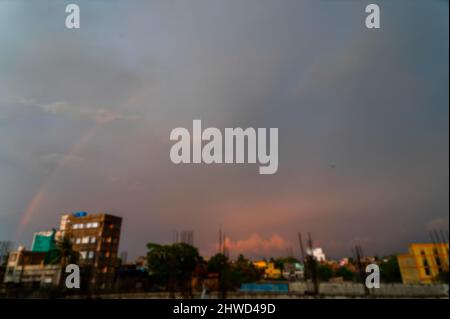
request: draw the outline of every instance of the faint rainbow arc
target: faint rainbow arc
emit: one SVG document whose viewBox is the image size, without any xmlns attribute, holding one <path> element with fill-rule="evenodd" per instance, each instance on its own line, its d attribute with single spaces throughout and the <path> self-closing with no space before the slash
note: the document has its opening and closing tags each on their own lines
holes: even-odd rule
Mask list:
<svg viewBox="0 0 450 319">
<path fill-rule="evenodd" d="M 18 242 L 26 226 L 31 220 L 34 214 L 41 204 L 45 196 L 46 191 L 54 178 L 57 174 L 66 164 L 68 159 L 77 154 L 80 150 L 95 134 L 98 129 L 105 124 L 112 121 L 108 121 L 106 122 L 98 122 L 80 138 L 80 139 L 63 157 L 63 158 L 59 164 L 50 174 L 39 187 L 38 189 L 29 202 L 24 213 L 21 218 L 16 231 L 15 242 Z M 117 108 L 117 110 L 123 110 L 135 104 L 139 100 L 144 96 L 140 94 L 135 96 L 132 96 L 125 101 L 122 105 Z"/>
</svg>

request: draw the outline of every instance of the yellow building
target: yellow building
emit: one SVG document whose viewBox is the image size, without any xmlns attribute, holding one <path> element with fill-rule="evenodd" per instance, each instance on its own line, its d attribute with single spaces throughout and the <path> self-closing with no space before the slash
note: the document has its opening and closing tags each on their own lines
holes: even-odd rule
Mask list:
<svg viewBox="0 0 450 319">
<path fill-rule="evenodd" d="M 281 270 L 275 267 L 275 264 L 272 262 L 267 262 L 263 260 L 259 261 L 257 261 L 253 262 L 256 268 L 264 270 L 264 274 L 265 278 L 270 279 L 279 279 L 281 276 Z"/>
<path fill-rule="evenodd" d="M 265 270 L 265 272 L 266 278 L 273 279 L 279 279 L 281 276 L 281 270 L 275 267 L 275 265 L 273 262 L 269 262 L 268 265 L 268 266 Z"/>
<path fill-rule="evenodd" d="M 441 272 L 449 270 L 449 247 L 448 243 L 426 243 L 422 244 L 411 244 L 409 248 L 409 253 L 400 255 L 397 256 L 403 283 L 408 284 L 418 283 L 429 284 L 433 282 L 434 278 Z"/>
<path fill-rule="evenodd" d="M 264 271 L 267 267 L 267 262 L 264 260 L 260 260 L 258 261 L 254 261 L 253 264 L 256 268 L 260 269 L 264 269 Z"/>
</svg>

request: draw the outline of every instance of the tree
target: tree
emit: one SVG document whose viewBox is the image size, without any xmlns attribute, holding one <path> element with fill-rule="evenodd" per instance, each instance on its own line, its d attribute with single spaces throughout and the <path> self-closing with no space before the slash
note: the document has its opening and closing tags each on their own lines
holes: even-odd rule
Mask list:
<svg viewBox="0 0 450 319">
<path fill-rule="evenodd" d="M 286 268 L 287 263 L 288 264 L 292 264 L 299 263 L 298 259 L 294 258 L 296 257 L 287 256 L 289 257 L 284 257 L 278 258 L 273 261 L 274 263 L 275 268 L 280 269 L 281 274 L 280 275 L 280 279 L 284 279 L 283 277 L 283 273 Z"/>
<path fill-rule="evenodd" d="M 336 270 L 336 276 L 341 277 L 346 281 L 352 281 L 355 277 L 355 273 L 348 268 L 344 266 L 343 266 Z"/>
<path fill-rule="evenodd" d="M 245 258 L 241 253 L 238 257 L 235 263 L 231 264 L 230 282 L 233 288 L 238 288 L 244 283 L 255 282 L 261 280 L 263 276 L 264 271 L 256 268 L 252 262 Z"/>
<path fill-rule="evenodd" d="M 319 264 L 317 267 L 317 276 L 320 281 L 328 281 L 333 275 L 333 271 L 329 265 L 323 264 Z"/>
<path fill-rule="evenodd" d="M 447 270 L 443 270 L 445 271 L 439 272 L 439 274 L 434 278 L 435 282 L 447 284 L 449 284 L 449 271 Z"/>
<path fill-rule="evenodd" d="M 166 288 L 170 293 L 173 298 L 176 288 L 180 288 L 184 296 L 192 296 L 192 291 L 191 287 L 192 275 L 197 265 L 202 259 L 198 252 L 197 248 L 184 243 L 178 243 L 170 245 L 162 245 L 154 243 L 147 244 L 148 251 L 147 258 L 150 275 L 154 276 L 157 280 L 166 284 Z"/>
<path fill-rule="evenodd" d="M 67 265 L 70 264 L 77 264 L 79 257 L 79 252 L 73 250 L 73 246 L 70 237 L 65 236 L 56 242 L 56 248 L 49 251 L 46 255 L 44 262 L 48 264 L 59 264 L 61 268 L 60 270 L 59 283 L 59 287 L 63 287 L 64 278 L 63 274 Z"/>
<path fill-rule="evenodd" d="M 221 293 L 221 298 L 226 299 L 227 290 L 229 289 L 230 279 L 229 281 L 230 275 L 230 264 L 227 256 L 223 254 L 219 253 L 210 258 L 208 262 L 208 267 L 207 265 L 208 272 L 213 272 L 218 273 L 219 279 L 218 277 L 219 283 L 219 290 Z"/>
<path fill-rule="evenodd" d="M 11 241 L 0 241 L 0 266 L 5 266 L 8 260 L 9 256 L 9 252 L 11 251 L 13 244 Z"/>
<path fill-rule="evenodd" d="M 388 260 L 380 264 L 380 276 L 383 281 L 389 283 L 398 282 L 402 282 L 402 280 L 399 266 L 398 261 L 396 255 L 392 255 L 386 258 Z"/>
<path fill-rule="evenodd" d="M 179 282 L 183 293 L 185 297 L 192 297 L 192 274 L 196 268 L 197 265 L 202 259 L 199 254 L 197 248 L 187 244 L 183 243 L 179 243 L 174 245 L 177 263 L 180 270 L 179 277 Z"/>
<path fill-rule="evenodd" d="M 77 263 L 79 257 L 79 253 L 73 249 L 72 242 L 68 236 L 65 236 L 56 242 L 56 249 L 50 250 L 46 257 L 46 263 L 51 264 L 60 264 L 65 267 L 67 265 L 73 263 Z"/>
<path fill-rule="evenodd" d="M 283 275 L 284 267 L 285 263 L 283 259 L 279 258 L 273 261 L 274 263 L 274 267 L 280 270 L 280 278 L 278 279 L 283 279 Z"/>
</svg>

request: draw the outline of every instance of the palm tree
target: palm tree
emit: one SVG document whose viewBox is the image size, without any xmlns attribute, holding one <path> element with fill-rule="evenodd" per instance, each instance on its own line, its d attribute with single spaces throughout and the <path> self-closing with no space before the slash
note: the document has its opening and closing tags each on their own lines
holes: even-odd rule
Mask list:
<svg viewBox="0 0 450 319">
<path fill-rule="evenodd" d="M 56 249 L 49 251 L 47 259 L 47 263 L 52 264 L 59 264 L 60 266 L 59 287 L 63 287 L 63 273 L 67 265 L 74 263 L 76 264 L 79 258 L 79 253 L 73 249 L 71 239 L 67 236 L 65 236 L 56 242 Z"/>
</svg>

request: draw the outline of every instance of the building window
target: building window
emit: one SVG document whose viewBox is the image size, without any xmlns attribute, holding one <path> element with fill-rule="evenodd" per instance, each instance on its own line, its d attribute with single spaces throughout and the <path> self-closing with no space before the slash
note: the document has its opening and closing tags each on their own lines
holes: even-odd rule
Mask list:
<svg viewBox="0 0 450 319">
<path fill-rule="evenodd" d="M 426 276 L 430 276 L 431 272 L 430 271 L 429 264 L 426 258 L 424 256 L 422 263 L 423 261 L 424 271 L 425 269 L 425 274 Z"/>
<path fill-rule="evenodd" d="M 94 237 L 91 237 L 90 242 L 92 244 L 96 243 L 96 237 L 92 236 Z"/>
<path fill-rule="evenodd" d="M 436 256 L 435 258 L 436 264 L 439 268 L 441 265 L 441 260 L 439 256 Z"/>
<path fill-rule="evenodd" d="M 89 259 L 93 259 L 94 257 L 94 253 L 95 255 L 94 251 L 89 251 L 88 256 Z"/>
<path fill-rule="evenodd" d="M 89 236 L 86 236 L 82 238 L 82 244 L 88 244 L 89 242 Z"/>
<path fill-rule="evenodd" d="M 75 243 L 78 244 L 82 243 L 81 242 L 81 238 L 76 238 L 76 239 Z"/>
<path fill-rule="evenodd" d="M 87 252 L 85 251 L 81 251 L 80 253 L 81 259 L 86 259 L 87 255 Z"/>
</svg>

